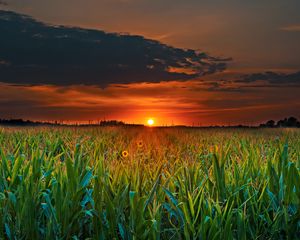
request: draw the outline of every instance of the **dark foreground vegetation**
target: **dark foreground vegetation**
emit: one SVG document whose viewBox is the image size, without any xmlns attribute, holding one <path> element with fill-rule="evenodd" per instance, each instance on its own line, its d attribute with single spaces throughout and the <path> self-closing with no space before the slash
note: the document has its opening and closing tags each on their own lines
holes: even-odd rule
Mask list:
<svg viewBox="0 0 300 240">
<path fill-rule="evenodd" d="M 32 127 L 13 128 L 0 128 L 0 239 L 299 239 L 300 235 L 300 129 L 232 129 L 144 128 L 107 127 L 99 128 Z"/>
</svg>

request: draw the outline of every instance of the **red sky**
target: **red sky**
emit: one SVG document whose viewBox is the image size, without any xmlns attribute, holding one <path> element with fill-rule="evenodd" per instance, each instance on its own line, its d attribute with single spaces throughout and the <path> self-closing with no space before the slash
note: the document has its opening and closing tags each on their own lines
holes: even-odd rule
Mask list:
<svg viewBox="0 0 300 240">
<path fill-rule="evenodd" d="M 18 42 L 18 37 L 2 38 L 0 42 L 0 118 L 21 118 L 35 120 L 52 121 L 86 122 L 90 120 L 116 119 L 131 123 L 146 123 L 148 118 L 154 118 L 157 125 L 186 124 L 190 125 L 239 124 L 255 124 L 271 119 L 277 120 L 289 116 L 300 117 L 299 104 L 300 84 L 300 28 L 299 1 L 254 1 L 241 3 L 237 1 L 198 1 L 118 0 L 84 1 L 74 0 L 71 5 L 68 1 L 48 0 L 32 0 L 28 1 L 8 0 L 6 5 L 0 3 L 0 9 L 27 14 L 40 21 L 52 24 L 80 27 L 143 36 L 148 39 L 153 39 L 169 45 L 152 44 L 144 39 L 132 39 L 132 43 L 125 37 L 119 38 L 120 42 L 110 39 L 108 33 L 98 39 L 92 32 L 83 40 L 88 45 L 76 45 L 72 46 L 72 42 L 65 43 L 66 39 L 75 40 L 85 32 L 77 29 L 72 38 L 68 28 L 61 28 L 61 32 L 48 41 L 46 28 L 39 26 L 31 33 L 29 42 Z M 0 11 L 0 30 L 14 29 L 18 35 L 29 32 L 26 24 L 20 29 L 8 27 L 7 13 Z M 97 52 L 95 42 L 100 46 L 105 40 L 108 53 L 103 53 L 106 49 Z M 197 60 L 197 51 L 207 53 L 203 59 Z M 196 50 L 191 53 L 184 52 L 186 48 Z M 217 64 L 224 61 L 227 66 Z M 223 58 L 233 58 L 229 62 Z M 118 55 L 119 50 L 125 51 Z M 140 45 L 143 49 L 140 55 Z"/>
<path fill-rule="evenodd" d="M 7 118 L 14 118 L 19 117 L 45 121 L 50 120 L 63 120 L 73 122 L 85 122 L 89 120 L 118 119 L 130 123 L 146 123 L 148 118 L 153 118 L 157 125 L 186 124 L 192 125 L 231 124 L 256 124 L 271 118 L 279 119 L 285 116 L 295 115 L 295 109 L 299 109 L 300 103 L 297 99 L 300 90 L 292 86 L 281 87 L 265 86 L 264 82 L 253 84 L 225 84 L 219 89 L 215 88 L 211 82 L 199 79 L 190 81 L 180 82 L 147 83 L 112 85 L 104 89 L 92 86 L 57 87 L 51 86 L 12 86 L 2 83 L 0 92 L 2 105 L 1 110 Z M 295 116 L 299 117 L 299 112 Z"/>
</svg>

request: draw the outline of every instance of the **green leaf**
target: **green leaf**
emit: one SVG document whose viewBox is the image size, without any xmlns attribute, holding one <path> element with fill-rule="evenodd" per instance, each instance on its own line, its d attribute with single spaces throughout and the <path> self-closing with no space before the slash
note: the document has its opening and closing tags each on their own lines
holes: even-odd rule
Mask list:
<svg viewBox="0 0 300 240">
<path fill-rule="evenodd" d="M 80 184 L 81 188 L 86 188 L 84 187 L 88 186 L 89 183 L 93 176 L 92 170 L 91 170 L 87 171 L 87 172 L 83 178 Z"/>
</svg>

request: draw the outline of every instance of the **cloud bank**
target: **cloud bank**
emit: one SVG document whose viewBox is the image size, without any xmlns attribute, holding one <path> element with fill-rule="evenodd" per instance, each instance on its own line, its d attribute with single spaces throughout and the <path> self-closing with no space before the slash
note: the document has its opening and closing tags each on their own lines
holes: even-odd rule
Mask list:
<svg viewBox="0 0 300 240">
<path fill-rule="evenodd" d="M 48 25 L 35 20 L 28 16 L 6 11 L 0 11 L 0 81 L 5 83 L 40 85 L 45 84 L 64 86 L 81 84 L 86 85 L 97 85 L 103 87 L 113 83 L 157 82 L 175 80 L 186 80 L 221 71 L 226 68 L 226 62 L 231 59 L 223 59 L 211 56 L 206 53 L 188 49 L 175 48 L 153 40 L 146 39 L 140 36 L 123 35 L 115 33 L 71 27 Z"/>
</svg>

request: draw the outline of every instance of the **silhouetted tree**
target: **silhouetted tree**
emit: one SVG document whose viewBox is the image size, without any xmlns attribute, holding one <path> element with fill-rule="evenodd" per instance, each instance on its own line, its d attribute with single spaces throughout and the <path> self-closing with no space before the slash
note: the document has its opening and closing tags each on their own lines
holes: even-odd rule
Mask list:
<svg viewBox="0 0 300 240">
<path fill-rule="evenodd" d="M 271 128 L 275 127 L 275 121 L 274 120 L 270 120 L 266 122 L 266 127 L 271 127 Z"/>
<path fill-rule="evenodd" d="M 287 122 L 287 126 L 292 127 L 296 127 L 297 125 L 297 123 L 299 123 L 295 117 L 292 117 L 288 118 Z"/>
<path fill-rule="evenodd" d="M 300 127 L 300 122 L 296 119 L 298 118 L 292 117 L 288 117 L 290 118 L 286 118 L 282 120 L 279 120 L 276 125 L 278 127 Z"/>
</svg>

